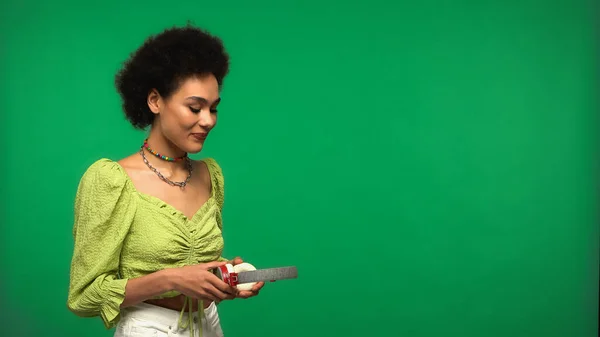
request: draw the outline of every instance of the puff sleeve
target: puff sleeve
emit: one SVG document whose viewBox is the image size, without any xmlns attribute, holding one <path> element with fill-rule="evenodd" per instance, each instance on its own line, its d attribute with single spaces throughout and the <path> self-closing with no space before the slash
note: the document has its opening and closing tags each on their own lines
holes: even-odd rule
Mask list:
<svg viewBox="0 0 600 337">
<path fill-rule="evenodd" d="M 79 316 L 84 317 L 100 316 L 107 329 L 115 326 L 119 318 L 120 306 L 124 299 L 127 280 L 118 277 L 120 254 L 123 241 L 128 232 L 136 210 L 136 203 L 133 197 L 133 187 L 118 163 L 105 159 L 101 159 L 90 166 L 83 175 L 79 183 L 75 200 L 73 233 L 74 245 L 70 273 L 70 280 L 67 304 L 70 311 Z"/>
</svg>

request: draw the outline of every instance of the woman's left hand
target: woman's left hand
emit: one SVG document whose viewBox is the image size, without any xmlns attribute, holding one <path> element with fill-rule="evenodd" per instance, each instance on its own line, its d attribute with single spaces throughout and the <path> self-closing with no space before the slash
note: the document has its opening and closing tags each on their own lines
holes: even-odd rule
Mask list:
<svg viewBox="0 0 600 337">
<path fill-rule="evenodd" d="M 239 291 L 237 296 L 236 297 L 240 298 L 244 298 L 244 299 L 256 296 L 258 295 L 260 290 L 261 290 L 265 283 L 263 282 L 257 282 L 252 288 L 251 290 L 241 290 Z M 237 257 L 227 262 L 235 266 L 235 265 L 240 264 L 244 262 L 240 257 Z"/>
</svg>

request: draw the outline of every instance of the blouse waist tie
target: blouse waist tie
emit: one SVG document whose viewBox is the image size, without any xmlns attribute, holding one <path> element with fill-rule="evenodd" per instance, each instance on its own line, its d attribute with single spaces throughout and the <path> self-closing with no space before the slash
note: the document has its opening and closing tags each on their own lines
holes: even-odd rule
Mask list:
<svg viewBox="0 0 600 337">
<path fill-rule="evenodd" d="M 193 299 L 186 295 L 182 308 L 178 322 L 178 329 L 186 329 L 188 326 L 190 330 L 190 336 L 195 337 L 193 317 Z M 199 332 L 199 336 L 202 337 L 202 320 L 204 309 L 203 301 L 198 300 L 198 318 Z M 188 318 L 187 322 L 183 322 L 183 316 L 185 312 L 186 307 L 189 303 L 189 307 Z"/>
</svg>

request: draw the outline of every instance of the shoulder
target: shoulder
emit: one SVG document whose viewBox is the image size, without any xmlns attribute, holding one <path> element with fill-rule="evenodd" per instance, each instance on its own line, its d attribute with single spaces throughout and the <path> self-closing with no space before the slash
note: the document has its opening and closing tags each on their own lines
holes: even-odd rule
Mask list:
<svg viewBox="0 0 600 337">
<path fill-rule="evenodd" d="M 79 185 L 79 190 L 101 189 L 105 190 L 116 189 L 121 189 L 127 185 L 128 185 L 128 177 L 122 166 L 116 161 L 106 158 L 102 158 L 97 160 L 87 167 L 81 177 Z"/>
<path fill-rule="evenodd" d="M 118 228 L 119 231 L 127 229 L 135 213 L 137 205 L 135 201 L 135 190 L 132 184 L 121 165 L 117 162 L 106 158 L 97 160 L 87 167 L 81 178 L 76 191 L 74 204 L 76 225 L 74 229 L 76 235 L 80 228 L 87 228 L 91 230 L 102 227 L 104 232 L 107 228 Z"/>
<path fill-rule="evenodd" d="M 209 177 L 213 194 L 216 198 L 219 204 L 222 206 L 224 197 L 224 178 L 223 171 L 219 163 L 213 158 L 208 157 L 196 161 L 204 164 L 208 172 Z"/>
<path fill-rule="evenodd" d="M 205 164 L 210 172 L 213 173 L 222 175 L 222 169 L 218 162 L 213 158 L 211 157 L 206 157 L 208 158 L 203 158 L 195 162 L 200 162 Z"/>
<path fill-rule="evenodd" d="M 216 183 L 223 184 L 223 171 L 221 167 L 217 161 L 214 158 L 209 157 L 194 161 L 198 164 L 203 164 L 208 172 L 211 182 Z"/>
</svg>

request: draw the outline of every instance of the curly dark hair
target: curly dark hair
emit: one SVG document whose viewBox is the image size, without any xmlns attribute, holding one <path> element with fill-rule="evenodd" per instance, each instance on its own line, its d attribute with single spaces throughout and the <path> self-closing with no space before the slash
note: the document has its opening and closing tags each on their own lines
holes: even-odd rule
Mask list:
<svg viewBox="0 0 600 337">
<path fill-rule="evenodd" d="M 178 88 L 182 81 L 192 76 L 198 75 L 213 74 L 221 87 L 229 69 L 229 56 L 225 50 L 221 39 L 200 28 L 194 27 L 188 23 L 186 26 L 169 28 L 156 35 L 150 36 L 137 50 L 133 52 L 115 77 L 115 86 L 122 99 L 122 107 L 126 117 L 135 128 L 143 129 L 152 124 L 155 115 L 151 112 L 147 104 L 147 96 L 152 89 L 156 89 L 162 97 L 167 98 Z"/>
</svg>

